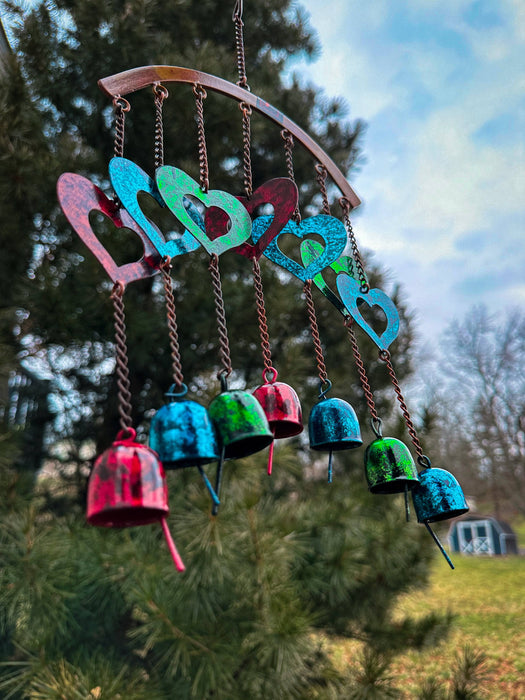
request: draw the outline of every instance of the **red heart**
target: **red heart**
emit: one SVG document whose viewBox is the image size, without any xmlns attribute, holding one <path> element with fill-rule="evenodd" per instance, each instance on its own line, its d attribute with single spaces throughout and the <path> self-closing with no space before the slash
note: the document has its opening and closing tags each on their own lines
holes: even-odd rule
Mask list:
<svg viewBox="0 0 525 700">
<path fill-rule="evenodd" d="M 60 176 L 57 185 L 58 200 L 70 224 L 85 244 L 97 258 L 113 282 L 125 284 L 154 275 L 158 270 L 159 257 L 155 248 L 126 210 L 110 199 L 95 185 L 85 177 L 74 173 L 65 173 Z M 139 236 L 144 246 L 144 255 L 139 261 L 118 266 L 94 233 L 89 218 L 90 211 L 98 211 L 107 216 L 117 228 L 129 228 Z"/>
<path fill-rule="evenodd" d="M 296 185 L 290 178 L 274 178 L 260 186 L 251 197 L 239 196 L 235 198 L 243 204 L 251 216 L 258 206 L 266 204 L 272 204 L 274 211 L 272 222 L 256 244 L 244 243 L 233 249 L 235 252 L 250 259 L 259 259 L 268 245 L 280 232 L 292 216 L 296 209 L 298 201 L 298 190 Z M 212 207 L 206 210 L 205 219 L 206 234 L 212 239 L 224 234 L 228 219 L 220 209 Z"/>
</svg>

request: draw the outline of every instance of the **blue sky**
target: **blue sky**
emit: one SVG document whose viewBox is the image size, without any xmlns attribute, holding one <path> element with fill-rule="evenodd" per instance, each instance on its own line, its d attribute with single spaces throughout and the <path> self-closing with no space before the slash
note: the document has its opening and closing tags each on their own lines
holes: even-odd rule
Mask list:
<svg viewBox="0 0 525 700">
<path fill-rule="evenodd" d="M 374 0 L 365 4 L 362 0 L 302 0 L 323 48 L 317 61 L 293 66 L 330 95 L 343 96 L 350 106 L 350 119 L 363 118 L 368 124 L 364 142 L 365 163 L 349 179 L 363 202 L 353 219 L 360 247 L 374 251 L 377 259 L 391 271 L 393 279 L 403 284 L 410 306 L 418 312 L 418 326 L 422 339 L 431 343 L 453 318 L 462 317 L 473 304 L 484 303 L 494 312 L 525 303 L 525 4 L 520 0 Z"/>
</svg>

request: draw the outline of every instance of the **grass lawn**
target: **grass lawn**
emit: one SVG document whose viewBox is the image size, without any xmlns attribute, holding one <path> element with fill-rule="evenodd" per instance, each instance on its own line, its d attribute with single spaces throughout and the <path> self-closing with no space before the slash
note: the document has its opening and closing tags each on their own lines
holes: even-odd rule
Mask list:
<svg viewBox="0 0 525 700">
<path fill-rule="evenodd" d="M 483 687 L 488 700 L 525 700 L 525 557 L 469 557 L 455 554 L 452 558 L 456 568 L 452 571 L 441 556 L 433 563 L 431 583 L 428 589 L 407 594 L 399 602 L 396 612 L 401 618 L 407 614 L 415 617 L 434 611 L 451 610 L 456 616 L 450 635 L 444 642 L 427 650 L 406 653 L 396 658 L 391 669 L 395 685 L 403 690 L 405 699 L 418 698 L 417 689 L 426 677 L 433 676 L 446 687 L 455 655 L 467 646 L 486 655 L 485 669 L 487 674 Z M 342 663 L 354 664 L 359 643 L 343 641 L 335 646 L 334 653 Z"/>
</svg>

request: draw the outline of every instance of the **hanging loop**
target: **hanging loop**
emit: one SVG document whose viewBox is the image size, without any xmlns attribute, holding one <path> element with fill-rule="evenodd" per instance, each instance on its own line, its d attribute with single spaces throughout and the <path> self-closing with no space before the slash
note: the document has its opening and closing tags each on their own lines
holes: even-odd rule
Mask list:
<svg viewBox="0 0 525 700">
<path fill-rule="evenodd" d="M 382 420 L 377 417 L 375 418 L 371 418 L 371 426 L 373 431 L 376 436 L 376 438 L 380 439 L 383 437 L 382 434 Z"/>
<path fill-rule="evenodd" d="M 278 374 L 277 370 L 274 367 L 270 366 L 263 370 L 262 375 L 263 381 L 264 383 L 273 384 L 277 380 Z"/>
<path fill-rule="evenodd" d="M 332 386 L 332 382 L 327 378 L 323 381 L 320 381 L 319 386 L 319 390 L 318 401 L 326 399 L 326 397 L 327 393 L 331 390 Z"/>
<path fill-rule="evenodd" d="M 233 21 L 242 19 L 243 9 L 243 0 L 236 0 L 235 6 L 233 12 L 232 17 Z"/>
<path fill-rule="evenodd" d="M 228 391 L 228 385 L 227 381 L 228 375 L 225 371 L 221 371 L 217 373 L 217 377 L 220 381 L 221 388 L 221 392 L 225 392 Z"/>
<path fill-rule="evenodd" d="M 167 88 L 160 83 L 154 83 L 153 87 L 152 89 L 155 96 L 161 100 L 165 99 L 169 96 L 169 92 Z"/>
<path fill-rule="evenodd" d="M 429 458 L 425 455 L 419 455 L 417 459 L 418 464 L 422 467 L 426 469 L 427 468 L 431 468 L 431 462 Z"/>
<path fill-rule="evenodd" d="M 181 398 L 185 396 L 188 392 L 188 388 L 186 384 L 183 383 L 179 385 L 172 384 L 168 391 L 164 394 L 168 398 Z M 180 391 L 174 391 L 177 387 Z"/>
</svg>

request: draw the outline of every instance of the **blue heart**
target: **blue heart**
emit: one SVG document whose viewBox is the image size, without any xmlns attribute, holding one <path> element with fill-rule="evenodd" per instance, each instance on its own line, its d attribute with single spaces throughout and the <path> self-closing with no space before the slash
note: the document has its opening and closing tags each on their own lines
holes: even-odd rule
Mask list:
<svg viewBox="0 0 525 700">
<path fill-rule="evenodd" d="M 112 185 L 118 198 L 123 206 L 142 229 L 161 257 L 169 256 L 171 258 L 194 251 L 199 247 L 199 243 L 194 236 L 187 231 L 177 239 L 166 241 L 159 228 L 147 218 L 140 207 L 138 200 L 138 194 L 142 191 L 152 196 L 162 208 L 166 205 L 159 192 L 154 180 L 138 166 L 130 160 L 119 157 L 113 157 L 109 164 L 109 172 Z M 202 220 L 194 205 L 187 204 L 196 211 L 189 211 L 190 217 Z"/>
<path fill-rule="evenodd" d="M 397 336 L 399 331 L 399 315 L 397 309 L 391 299 L 381 289 L 372 289 L 367 292 L 362 292 L 358 281 L 343 273 L 337 276 L 336 283 L 341 298 L 347 310 L 358 324 L 369 336 L 381 350 L 386 350 Z M 377 305 L 385 313 L 387 320 L 387 327 L 380 337 L 363 318 L 358 308 L 358 299 L 372 307 Z"/>
<path fill-rule="evenodd" d="M 290 220 L 276 238 L 272 240 L 264 251 L 264 255 L 273 262 L 290 272 L 304 282 L 312 278 L 340 258 L 347 242 L 347 235 L 345 227 L 341 221 L 328 215 L 321 214 L 307 219 L 299 223 Z M 320 236 L 326 243 L 322 254 L 305 267 L 286 256 L 280 249 L 277 243 L 279 236 L 286 233 L 294 235 L 300 239 L 313 234 Z M 252 238 L 256 242 L 260 239 L 274 218 L 270 216 L 263 216 L 255 219 L 252 226 Z"/>
</svg>

